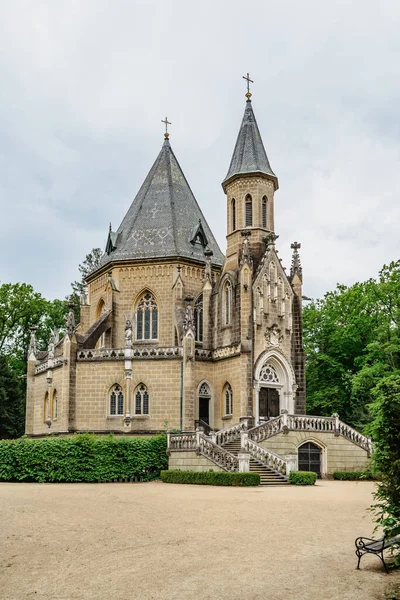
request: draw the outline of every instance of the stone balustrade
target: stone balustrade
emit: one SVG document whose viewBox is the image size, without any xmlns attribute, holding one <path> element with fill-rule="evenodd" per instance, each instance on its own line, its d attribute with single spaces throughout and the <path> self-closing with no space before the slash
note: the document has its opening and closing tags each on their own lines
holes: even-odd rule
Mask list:
<svg viewBox="0 0 400 600">
<path fill-rule="evenodd" d="M 248 423 L 246 419 L 243 419 L 242 421 L 228 428 L 219 430 L 215 435 L 215 443 L 219 445 L 223 445 L 232 441 L 239 439 L 242 431 L 247 431 Z"/>
<path fill-rule="evenodd" d="M 62 366 L 67 363 L 67 359 L 66 359 L 62 357 L 58 357 L 53 359 L 47 360 L 44 362 L 35 367 L 35 375 L 42 373 L 51 369 L 54 369 Z"/>
<path fill-rule="evenodd" d="M 182 348 L 178 347 L 168 347 L 144 346 L 138 345 L 130 349 L 130 359 L 136 359 L 147 358 L 145 359 L 174 358 L 182 356 Z M 79 350 L 77 353 L 77 361 L 102 361 L 119 360 L 121 361 L 125 359 L 125 349 L 123 348 L 116 349 L 112 348 L 101 348 L 97 349 L 91 349 Z"/>
<path fill-rule="evenodd" d="M 244 443 L 244 447 L 243 449 L 249 452 L 250 456 L 256 460 L 270 469 L 281 474 L 285 476 L 288 474 L 287 463 L 285 459 L 271 451 L 264 448 L 253 441 L 247 438 Z"/>
<path fill-rule="evenodd" d="M 168 433 L 167 440 L 168 438 L 168 443 L 167 447 L 168 451 L 196 451 L 197 446 L 197 442 L 196 433 L 170 434 Z"/>
<path fill-rule="evenodd" d="M 198 430 L 195 433 L 167 434 L 167 449 L 168 453 L 176 451 L 194 451 L 204 456 L 212 461 L 226 471 L 239 471 L 239 459 L 207 438 L 202 431 Z"/>
</svg>

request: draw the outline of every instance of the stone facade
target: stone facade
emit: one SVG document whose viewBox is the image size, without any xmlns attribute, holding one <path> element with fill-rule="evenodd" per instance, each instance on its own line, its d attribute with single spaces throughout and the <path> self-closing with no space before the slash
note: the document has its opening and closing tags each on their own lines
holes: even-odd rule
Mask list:
<svg viewBox="0 0 400 600">
<path fill-rule="evenodd" d="M 227 178 L 223 182 L 227 205 L 227 250 L 223 256 L 174 156 L 167 135 L 160 153 L 117 232 L 110 230 L 105 253 L 96 270 L 89 275 L 87 296 L 82 298 L 80 325 L 71 326 L 63 341 L 50 340 L 48 352 L 33 352 L 29 355 L 26 430 L 27 435 L 66 434 L 78 431 L 137 433 L 164 431 L 168 428 L 191 431 L 199 419 L 216 429 L 226 428 L 246 417 L 257 422 L 276 416 L 284 409 L 295 415 L 305 412 L 304 356 L 301 333 L 302 276 L 299 264 L 288 276 L 278 256 L 274 231 L 274 196 L 279 184 L 265 154 L 249 97 Z"/>
</svg>

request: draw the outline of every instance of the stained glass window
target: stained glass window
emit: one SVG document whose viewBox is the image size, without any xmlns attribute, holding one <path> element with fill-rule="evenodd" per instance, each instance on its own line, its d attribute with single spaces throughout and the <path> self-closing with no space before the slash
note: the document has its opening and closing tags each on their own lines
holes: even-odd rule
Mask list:
<svg viewBox="0 0 400 600">
<path fill-rule="evenodd" d="M 149 415 L 149 394 L 147 388 L 144 384 L 140 384 L 137 388 L 135 394 L 135 414 L 140 415 L 140 414 Z"/>
<path fill-rule="evenodd" d="M 109 412 L 110 416 L 118 416 L 124 414 L 124 398 L 122 390 L 120 386 L 116 384 L 112 387 L 109 398 Z"/>
<path fill-rule="evenodd" d="M 143 340 L 158 339 L 158 311 L 155 299 L 151 293 L 147 292 L 141 297 L 137 307 L 137 340 Z"/>
</svg>

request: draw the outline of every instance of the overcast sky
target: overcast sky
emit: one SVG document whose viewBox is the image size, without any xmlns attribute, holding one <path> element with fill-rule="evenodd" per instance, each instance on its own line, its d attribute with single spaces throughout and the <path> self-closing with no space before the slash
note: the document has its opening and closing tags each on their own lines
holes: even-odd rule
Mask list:
<svg viewBox="0 0 400 600">
<path fill-rule="evenodd" d="M 110 221 L 116 230 L 164 142 L 162 118 L 169 116 L 171 146 L 224 252 L 226 229 L 226 201 L 220 184 L 227 171 L 245 106 L 245 83 L 242 77 L 248 70 L 253 79 L 253 106 L 271 165 L 281 186 L 275 197 L 275 220 L 279 251 L 285 265 L 290 268 L 290 242 L 301 241 L 305 294 L 317 298 L 340 282 L 349 284 L 375 276 L 383 264 L 399 258 L 400 191 L 400 3 L 396 1 L 247 0 L 202 0 L 196 3 L 185 0 L 0 0 L 0 281 L 28 282 L 48 298 L 66 296 L 70 282 L 78 277 L 77 266 L 94 246 L 104 247 Z"/>
</svg>

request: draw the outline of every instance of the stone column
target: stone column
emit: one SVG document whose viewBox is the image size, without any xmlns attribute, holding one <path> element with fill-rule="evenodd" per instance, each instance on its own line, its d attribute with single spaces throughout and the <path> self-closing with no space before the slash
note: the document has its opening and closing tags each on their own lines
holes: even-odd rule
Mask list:
<svg viewBox="0 0 400 600">
<path fill-rule="evenodd" d="M 242 450 L 238 453 L 239 465 L 239 472 L 249 472 L 250 470 L 250 453 Z"/>
</svg>

